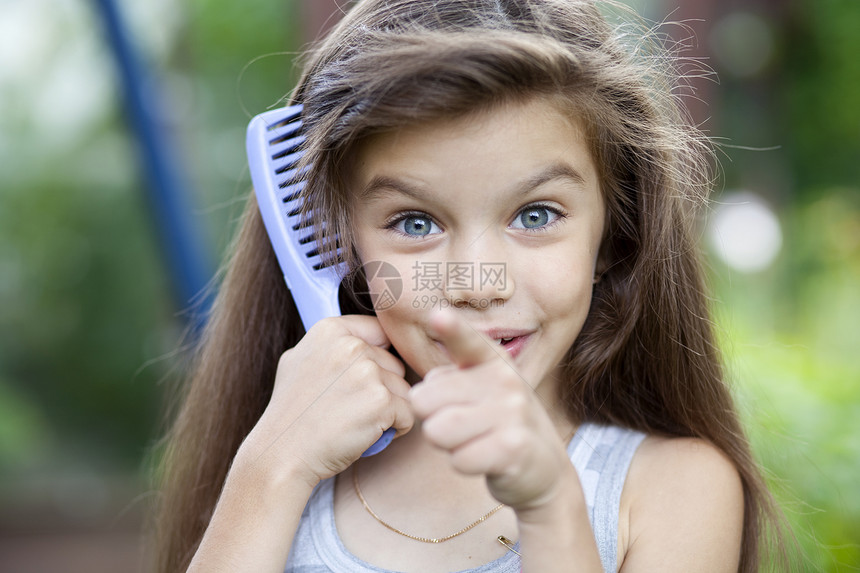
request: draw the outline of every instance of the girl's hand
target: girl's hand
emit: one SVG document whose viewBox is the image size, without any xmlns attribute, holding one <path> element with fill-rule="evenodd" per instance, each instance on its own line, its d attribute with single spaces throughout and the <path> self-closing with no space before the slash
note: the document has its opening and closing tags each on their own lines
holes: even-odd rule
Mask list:
<svg viewBox="0 0 860 573">
<path fill-rule="evenodd" d="M 466 474 L 485 474 L 490 492 L 501 502 L 511 507 L 520 514 L 552 503 L 563 489 L 578 485 L 577 477 L 557 431 L 536 392 L 503 357 L 506 350 L 468 325 L 460 316 L 452 312 L 441 312 L 432 319 L 436 337 L 445 347 L 455 364 L 433 368 L 409 394 L 415 413 L 423 420 L 423 433 L 431 443 L 449 452 L 453 467 Z"/>
<path fill-rule="evenodd" d="M 279 361 L 272 397 L 265 411 L 242 447 L 261 464 L 295 464 L 288 467 L 313 485 L 342 471 L 352 463 L 390 427 L 395 427 L 398 436 L 410 431 L 414 419 L 406 398 L 410 387 L 404 378 L 404 364 L 387 350 L 390 343 L 375 317 L 353 315 L 323 319 L 312 327 L 298 344 L 284 353 Z"/>
</svg>

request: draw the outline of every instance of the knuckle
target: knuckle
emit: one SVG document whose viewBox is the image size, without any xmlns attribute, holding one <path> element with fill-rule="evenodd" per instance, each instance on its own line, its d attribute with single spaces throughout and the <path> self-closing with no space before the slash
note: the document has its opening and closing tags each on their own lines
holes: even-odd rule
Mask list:
<svg viewBox="0 0 860 573">
<path fill-rule="evenodd" d="M 357 337 L 346 337 L 341 343 L 341 349 L 344 355 L 350 358 L 355 358 L 365 351 L 366 343 Z"/>
<path fill-rule="evenodd" d="M 499 437 L 499 446 L 504 452 L 510 456 L 516 456 L 525 451 L 528 445 L 528 440 L 525 432 L 518 429 L 509 429 L 501 434 Z"/>
<path fill-rule="evenodd" d="M 359 362 L 355 366 L 357 375 L 362 379 L 375 378 L 380 378 L 380 368 L 378 364 L 369 360 Z"/>
<path fill-rule="evenodd" d="M 381 384 L 370 385 L 367 391 L 367 400 L 373 410 L 383 410 L 388 408 L 391 403 L 391 393 Z"/>
<path fill-rule="evenodd" d="M 468 413 L 461 408 L 450 408 L 446 413 L 446 423 L 454 427 L 464 426 L 468 422 L 470 417 Z"/>
<path fill-rule="evenodd" d="M 341 327 L 336 317 L 326 317 L 321 319 L 309 329 L 322 333 L 326 335 L 330 335 L 340 331 Z"/>
</svg>

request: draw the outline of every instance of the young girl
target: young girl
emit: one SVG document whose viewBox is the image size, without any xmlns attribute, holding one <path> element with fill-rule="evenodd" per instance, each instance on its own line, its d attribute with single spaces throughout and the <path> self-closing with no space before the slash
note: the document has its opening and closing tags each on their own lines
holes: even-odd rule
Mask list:
<svg viewBox="0 0 860 573">
<path fill-rule="evenodd" d="M 302 104 L 309 174 L 305 200 L 325 226 L 318 240 L 329 257 L 335 232 L 352 276 L 362 279 L 362 265 L 377 260 L 396 270 L 405 286 L 400 297 L 363 314 L 359 305 L 304 332 L 253 200 L 249 204 L 168 448 L 159 532 L 160 571 L 626 571 L 757 571 L 760 540 L 771 506 L 721 373 L 696 251 L 694 216 L 708 189 L 707 145 L 687 123 L 672 90 L 671 60 L 640 45 L 626 46 L 592 2 L 568 0 L 361 0 L 311 56 L 293 101 Z M 377 456 L 359 457 L 390 426 L 398 433 L 393 443 Z M 379 293 L 386 285 L 378 275 L 354 290 Z"/>
</svg>

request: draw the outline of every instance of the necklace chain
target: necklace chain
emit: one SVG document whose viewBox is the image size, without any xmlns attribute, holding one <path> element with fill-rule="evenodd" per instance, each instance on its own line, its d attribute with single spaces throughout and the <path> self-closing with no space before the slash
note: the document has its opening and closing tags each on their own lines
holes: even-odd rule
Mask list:
<svg viewBox="0 0 860 573">
<path fill-rule="evenodd" d="M 382 525 L 388 529 L 400 535 L 416 541 L 435 544 L 441 543 L 454 538 L 472 529 L 485 521 L 494 514 L 504 507 L 504 504 L 500 504 L 470 524 L 456 532 L 446 536 L 435 538 L 422 537 L 410 534 L 399 529 L 381 519 L 372 509 L 367 502 L 362 493 L 359 486 L 357 467 L 353 465 L 353 485 L 358 498 L 367 512 Z"/>
</svg>

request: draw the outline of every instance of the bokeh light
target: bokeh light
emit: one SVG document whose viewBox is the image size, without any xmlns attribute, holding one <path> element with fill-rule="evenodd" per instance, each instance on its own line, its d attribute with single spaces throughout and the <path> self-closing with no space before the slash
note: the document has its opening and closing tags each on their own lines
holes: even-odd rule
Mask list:
<svg viewBox="0 0 860 573">
<path fill-rule="evenodd" d="M 736 192 L 724 195 L 717 204 L 711 217 L 708 232 L 709 242 L 717 256 L 731 268 L 746 273 L 752 273 L 764 270 L 771 265 L 779 253 L 783 242 L 781 227 L 776 214 L 758 195 L 750 192 Z"/>
</svg>

